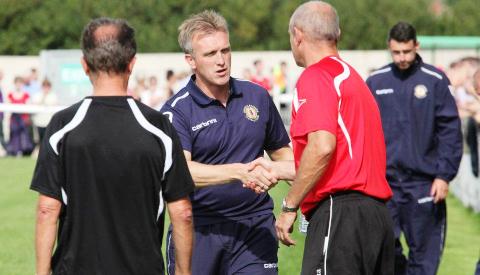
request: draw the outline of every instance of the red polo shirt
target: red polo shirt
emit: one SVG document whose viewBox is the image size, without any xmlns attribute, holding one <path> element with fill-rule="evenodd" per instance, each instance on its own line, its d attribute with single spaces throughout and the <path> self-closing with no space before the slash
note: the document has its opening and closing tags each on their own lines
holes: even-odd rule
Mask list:
<svg viewBox="0 0 480 275">
<path fill-rule="evenodd" d="M 292 110 L 291 136 L 293 144 L 296 170 L 299 167 L 301 156 L 308 141 L 308 133 L 320 130 L 328 131 L 336 137 L 336 149 L 325 172 L 305 198 L 301 205 L 302 212 L 308 217 L 310 211 L 314 209 L 317 204 L 331 194 L 344 191 L 357 191 L 382 200 L 387 200 L 393 195 L 386 180 L 386 153 L 383 133 L 379 111 L 374 98 L 363 80 L 354 69 L 336 56 L 329 56 L 304 70 L 297 83 Z"/>
</svg>

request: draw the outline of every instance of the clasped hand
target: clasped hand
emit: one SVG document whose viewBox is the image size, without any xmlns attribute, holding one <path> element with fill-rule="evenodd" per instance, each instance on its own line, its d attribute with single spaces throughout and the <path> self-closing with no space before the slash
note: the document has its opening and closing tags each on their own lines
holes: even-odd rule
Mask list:
<svg viewBox="0 0 480 275">
<path fill-rule="evenodd" d="M 265 192 L 272 188 L 276 185 L 278 181 L 278 177 L 273 168 L 272 162 L 262 157 L 261 157 L 247 164 L 244 179 L 242 179 L 243 187 L 248 188 L 252 190 L 258 194 Z"/>
</svg>

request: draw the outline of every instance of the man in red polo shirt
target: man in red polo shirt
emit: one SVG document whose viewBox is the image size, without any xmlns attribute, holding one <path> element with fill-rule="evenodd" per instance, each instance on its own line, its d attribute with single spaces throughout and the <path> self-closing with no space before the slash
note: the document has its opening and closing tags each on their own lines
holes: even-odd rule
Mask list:
<svg viewBox="0 0 480 275">
<path fill-rule="evenodd" d="M 295 243 L 289 235 L 296 217 L 296 211 L 300 205 L 302 211 L 310 222 L 307 234 L 301 274 L 393 274 L 394 262 L 394 238 L 391 219 L 385 204 L 392 194 L 385 177 L 386 155 L 379 111 L 374 99 L 365 83 L 355 70 L 339 57 L 336 45 L 340 34 L 338 19 L 335 9 L 329 4 L 318 1 L 301 4 L 291 17 L 289 29 L 292 52 L 298 65 L 306 68 L 297 82 L 292 111 L 291 137 L 293 142 L 297 175 L 290 191 L 283 201 L 282 212 L 276 224 L 276 228 L 279 239 L 287 246 Z"/>
</svg>

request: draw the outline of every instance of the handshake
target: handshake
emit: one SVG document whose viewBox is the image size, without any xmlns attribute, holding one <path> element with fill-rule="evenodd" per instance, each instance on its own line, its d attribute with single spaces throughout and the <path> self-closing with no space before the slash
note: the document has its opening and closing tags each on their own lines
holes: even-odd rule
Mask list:
<svg viewBox="0 0 480 275">
<path fill-rule="evenodd" d="M 243 171 L 243 175 L 241 179 L 244 188 L 247 188 L 252 190 L 258 194 L 265 192 L 274 187 L 278 183 L 279 177 L 278 172 L 276 171 L 274 162 L 273 162 L 262 157 L 260 157 L 249 163 L 245 164 L 245 170 Z"/>
</svg>

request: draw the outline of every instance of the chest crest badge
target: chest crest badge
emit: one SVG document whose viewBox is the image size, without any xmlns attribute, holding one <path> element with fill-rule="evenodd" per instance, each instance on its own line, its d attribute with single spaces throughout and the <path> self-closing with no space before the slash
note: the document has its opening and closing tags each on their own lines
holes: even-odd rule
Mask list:
<svg viewBox="0 0 480 275">
<path fill-rule="evenodd" d="M 253 105 L 245 105 L 243 109 L 243 113 L 244 113 L 246 118 L 251 121 L 254 122 L 256 122 L 259 118 L 259 112 L 257 108 Z"/>
<path fill-rule="evenodd" d="M 422 99 L 426 97 L 428 92 L 427 86 L 420 84 L 416 86 L 415 85 L 414 92 L 414 96 L 419 99 Z"/>
</svg>

